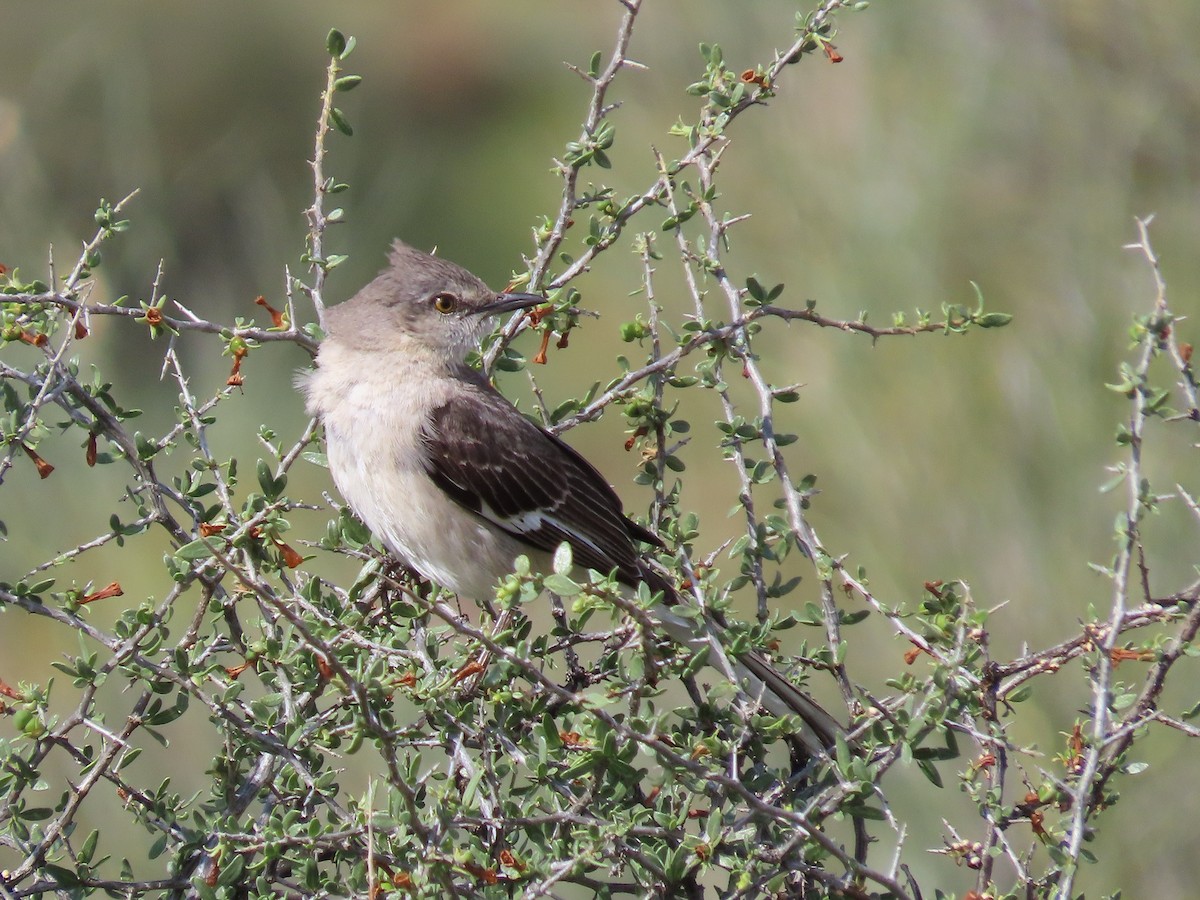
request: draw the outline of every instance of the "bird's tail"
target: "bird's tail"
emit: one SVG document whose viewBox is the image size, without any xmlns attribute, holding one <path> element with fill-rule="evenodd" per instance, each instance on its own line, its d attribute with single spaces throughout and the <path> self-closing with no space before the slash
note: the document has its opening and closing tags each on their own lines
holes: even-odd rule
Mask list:
<svg viewBox="0 0 1200 900">
<path fill-rule="evenodd" d="M 652 612 L 673 639 L 698 651 L 708 649 L 708 664 L 737 685 L 748 695 L 777 716 L 795 715 L 805 725 L 795 736 L 810 753 L 817 755 L 833 750 L 838 734 L 846 734 L 846 729 L 829 713 L 806 693 L 793 684 L 760 653 L 750 651 L 732 659 L 726 653 L 719 638 L 720 626 L 710 622 L 699 622 L 679 615 L 670 608 L 685 603 L 674 591 L 664 592 L 664 603 L 656 606 Z"/>
<path fill-rule="evenodd" d="M 810 696 L 795 685 L 762 654 L 752 650 L 730 659 L 720 638 L 722 626 L 709 620 L 682 616 L 676 610 L 688 602 L 663 578 L 647 566 L 642 569 L 643 579 L 655 593 L 661 592 L 663 600 L 650 611 L 674 640 L 697 651 L 708 650 L 708 665 L 719 672 L 774 715 L 799 717 L 803 727 L 791 736 L 810 755 L 819 756 L 833 751 L 838 737 L 847 735 L 846 728 Z M 863 817 L 852 814 L 854 834 L 854 859 L 865 865 L 871 840 Z"/>
<path fill-rule="evenodd" d="M 731 666 L 739 684 L 747 693 L 776 716 L 796 715 L 804 722 L 805 729 L 797 736 L 809 751 L 816 753 L 833 750 L 838 735 L 847 733 L 845 728 L 828 712 L 807 694 L 792 683 L 762 655 L 753 650 L 737 658 Z"/>
</svg>

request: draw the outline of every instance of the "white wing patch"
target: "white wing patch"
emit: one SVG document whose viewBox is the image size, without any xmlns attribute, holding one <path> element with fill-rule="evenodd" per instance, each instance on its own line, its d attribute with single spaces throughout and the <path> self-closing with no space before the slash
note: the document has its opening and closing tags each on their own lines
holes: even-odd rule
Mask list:
<svg viewBox="0 0 1200 900">
<path fill-rule="evenodd" d="M 526 510 L 512 516 L 501 516 L 485 502 L 481 500 L 480 515 L 512 534 L 528 535 L 548 532 L 561 535 L 572 544 L 585 545 L 602 557 L 606 555 L 601 547 L 591 536 L 584 534 L 553 515 L 553 509 Z"/>
</svg>

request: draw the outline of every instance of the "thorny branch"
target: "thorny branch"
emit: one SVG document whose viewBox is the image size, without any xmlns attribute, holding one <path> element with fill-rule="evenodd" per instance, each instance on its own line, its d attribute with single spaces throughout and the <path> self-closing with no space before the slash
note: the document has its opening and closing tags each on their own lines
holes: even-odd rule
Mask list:
<svg viewBox="0 0 1200 900">
<path fill-rule="evenodd" d="M 1138 221 L 1139 248 L 1154 272 L 1156 298 L 1133 372 L 1124 518 L 1107 620 L 1085 622 L 1078 635 L 1004 663 L 989 658 L 986 627 L 964 585 L 927 585 L 928 598 L 954 610 L 951 628 L 878 597 L 818 537 L 808 520 L 806 488 L 794 478 L 776 418 L 781 389 L 754 347 L 758 328 L 796 321 L 876 338 L 962 330 L 966 318 L 880 328 L 762 301 L 751 303 L 726 254 L 729 232 L 746 218 L 724 216 L 714 203 L 715 174 L 728 144 L 716 129 L 700 133 L 675 165 L 655 152 L 653 177 L 560 272 L 551 271 L 582 205 L 579 163 L 557 161 L 562 197 L 528 267 L 530 289 L 565 287 L 655 207 L 677 219 L 694 204 L 700 230 L 670 229 L 692 307 L 692 328 L 675 341 L 656 304 L 654 235 L 639 235 L 640 283 L 648 301 L 649 355 L 552 426 L 563 433 L 648 390 L 655 417 L 644 433 L 655 487 L 654 523 L 678 522 L 688 500 L 682 484 L 670 486 L 672 378 L 693 371 L 710 374 L 745 521 L 744 574 L 757 602 L 759 629 L 746 638 L 767 643 L 780 592 L 770 579 L 792 547 L 806 558 L 817 583 L 826 645 L 807 662 L 832 674 L 855 721 L 836 757 L 789 772 L 770 768 L 752 722 L 741 712 L 722 720 L 708 709 L 669 714 L 656 677 L 667 671 L 694 685 L 695 662 L 656 644 L 653 621 L 636 602 L 610 595 L 602 579 L 582 586 L 578 603 L 556 606 L 554 634 L 539 643 L 520 611 L 539 591 L 534 575 L 515 578 L 509 617 L 478 625 L 389 572 L 341 510 L 326 539 L 301 545 L 366 564 L 348 589 L 321 579 L 283 539 L 287 515 L 304 506 L 283 493 L 286 476 L 318 438 L 313 421 L 267 449 L 258 496 L 251 504 L 210 438 L 230 387 L 202 399 L 192 389 L 172 336 L 186 331 L 261 345 L 292 343 L 311 353 L 316 344 L 294 314 L 289 273 L 287 321 L 268 328 L 209 322 L 176 302 L 178 315 L 93 302 L 87 278 L 97 249 L 113 230 L 99 229 L 58 288 L 0 295 L 20 330 L 46 326 L 36 366 L 0 363 L 0 380 L 27 393 L 0 460 L 0 485 L 33 445 L 48 409 L 110 447 L 128 469 L 137 516 L 52 557 L 31 562 L 18 585 L 0 584 L 0 607 L 76 633 L 87 649 L 67 663 L 79 700 L 57 720 L 38 686 L 0 684 L 0 714 L 21 726 L 22 743 L 0 745 L 0 847 L 19 860 L 0 874 L 0 899 L 80 889 L 183 897 L 251 865 L 280 890 L 302 893 L 304 866 L 368 864 L 369 892 L 435 884 L 448 896 L 472 894 L 483 884 L 550 897 L 562 883 L 625 892 L 699 890 L 710 866 L 758 866 L 732 896 L 759 896 L 781 872 L 827 891 L 863 897 L 868 883 L 898 898 L 922 895 L 901 860 L 907 824 L 888 806 L 882 776 L 902 762 L 954 758 L 936 742 L 966 735 L 981 751 L 963 776 L 980 805 L 982 840 L 961 837 L 950 822 L 945 853 L 978 869 L 977 894 L 993 890 L 1001 862 L 1025 890 L 1072 894 L 1083 843 L 1139 735 L 1154 722 L 1196 738 L 1200 729 L 1159 708 L 1168 675 L 1185 657 L 1200 628 L 1200 584 L 1152 597 L 1142 520 L 1157 498 L 1144 485 L 1144 457 L 1158 409 L 1147 386 L 1153 359 L 1167 356 L 1187 410 L 1165 421 L 1184 425 L 1199 418 L 1190 346 L 1179 341 L 1145 220 Z M 163 369 L 177 396 L 179 420 L 158 438 L 136 435 L 113 400 L 72 373 L 70 352 L 99 318 L 169 331 Z M 1039 768 L 1036 757 L 1010 741 L 1003 715 L 1030 681 L 1066 671 L 1083 659 L 1093 688 L 1085 739 L 1071 752 L 1066 776 L 1042 772 L 1056 796 L 1011 803 L 1012 776 Z M 90 618 L 84 591 L 51 592 L 36 580 L 153 529 L 170 542 L 169 588 L 103 628 Z M 213 766 L 212 818 L 165 790 L 136 783 L 130 768 L 144 738 L 158 738 L 190 701 L 213 723 L 224 745 Z M 109 877 L 92 868 L 77 834 L 81 811 L 102 783 L 111 786 L 172 862 L 173 877 Z M 839 593 L 847 604 L 874 611 L 930 665 L 929 677 L 897 679 L 893 696 L 878 698 L 846 670 Z M 514 852 L 532 828 L 559 840 L 612 827 L 598 786 L 618 766 L 630 768 L 628 804 L 651 814 L 611 835 L 590 860 L 564 859 L 526 877 Z M 325 144 L 344 53 L 331 59 L 314 144 L 308 252 L 314 283 L 296 288 L 322 319 L 328 224 Z M 592 86 L 579 142 L 593 141 L 616 106 L 607 99 L 618 75 L 642 67 L 628 55 L 642 0 L 621 0 L 622 15 L 608 61 L 594 73 L 574 69 Z M 724 116 L 724 126 L 774 95 L 786 67 L 827 42 L 838 0 L 826 0 Z M 856 862 L 826 827 L 869 801 L 895 834 L 895 856 L 886 870 Z M 388 798 L 386 816 L 348 796 L 330 772 L 342 744 L 370 743 Z M 61 801 L 31 832 L 21 818 L 53 753 L 76 771 Z M 731 589 L 712 576 L 714 557 L 681 543 L 677 563 L 702 606 L 720 609 Z M 1010 831 L 1025 822 L 1069 862 L 1040 869 Z M 1127 659 L 1150 661 L 1139 692 L 1118 709 L 1113 672 Z M 671 779 L 648 790 L 632 761 L 644 756 L 688 789 L 673 809 Z M 103 721 L 105 682 L 137 686 L 113 726 Z M 562 804 L 514 811 L 510 799 L 543 783 Z M 484 355 L 488 366 L 529 322 L 517 316 Z M 1122 646 L 1147 628 L 1168 635 L 1150 652 Z M 191 472 L 168 473 L 170 451 L 187 440 Z M 281 828 L 287 818 L 331 824 L 318 834 Z M 610 628 L 583 628 L 597 610 L 620 620 Z M 395 692 L 418 710 L 409 721 L 396 717 Z M 1052 801 L 1067 813 L 1058 827 L 1042 818 Z M 1173 497 L 1200 516 L 1200 507 L 1181 486 Z M 693 171 L 700 189 L 686 194 L 678 175 Z M 683 863 L 658 856 L 657 846 L 681 848 Z M 476 670 L 478 647 L 501 669 Z M 754 476 L 760 452 L 771 477 Z"/>
<path fill-rule="evenodd" d="M 700 138 L 669 172 L 660 171 L 650 186 L 626 202 L 616 214 L 602 238 L 587 245 L 563 271 L 546 281 L 552 261 L 560 249 L 580 203 L 577 186 L 580 167 L 559 161 L 557 165 L 563 181 L 562 198 L 558 212 L 529 269 L 530 289 L 541 287 L 551 290 L 564 286 L 588 270 L 595 257 L 617 241 L 630 221 L 644 210 L 662 203 L 670 192 L 672 180 L 710 152 L 722 139 L 712 133 Z M 583 75 L 594 86 L 581 136 L 583 142 L 592 139 L 602 120 L 616 107 L 604 105 L 608 90 L 619 73 L 626 68 L 644 68 L 627 56 L 631 35 L 642 0 L 626 0 L 622 3 L 626 11 L 621 20 L 614 49 L 603 71 L 594 77 Z M 766 86 L 760 86 L 724 113 L 728 125 L 750 108 L 764 103 L 764 98 L 772 95 L 776 83 L 784 68 L 798 61 L 827 24 L 833 12 L 843 7 L 843 0 L 824 0 L 787 50 L 778 54 L 767 70 Z M 483 368 L 488 372 L 501 352 L 527 325 L 526 316 L 516 315 L 503 327 L 499 339 L 484 353 Z"/>
<path fill-rule="evenodd" d="M 1154 503 L 1143 473 L 1146 433 L 1155 416 L 1148 387 L 1150 364 L 1165 348 L 1181 377 L 1178 384 L 1193 411 L 1196 407 L 1196 393 L 1190 363 L 1176 343 L 1165 283 L 1149 239 L 1149 219 L 1137 219 L 1138 241 L 1130 247 L 1141 252 L 1151 267 L 1155 286 L 1153 309 L 1144 327 L 1140 355 L 1135 365 L 1127 433 L 1128 457 L 1122 467 L 1126 496 L 1117 556 L 1111 572 L 1113 586 L 1109 620 L 1094 631 L 1094 658 L 1089 666 L 1092 689 L 1090 740 L 1076 763 L 1077 777 L 1072 788 L 1072 812 L 1065 849 L 1068 862 L 1056 887 L 1062 897 L 1072 896 L 1088 820 L 1107 805 L 1103 792 L 1133 741 L 1137 725 L 1151 722 L 1168 673 L 1200 627 L 1200 606 L 1192 593 L 1190 611 L 1184 618 L 1177 634 L 1158 656 L 1135 703 L 1123 717 L 1114 705 L 1114 673 L 1119 662 L 1118 649 L 1131 600 L 1131 573 L 1135 563 L 1141 567 L 1141 583 L 1148 591 L 1148 578 L 1142 522 Z"/>
</svg>

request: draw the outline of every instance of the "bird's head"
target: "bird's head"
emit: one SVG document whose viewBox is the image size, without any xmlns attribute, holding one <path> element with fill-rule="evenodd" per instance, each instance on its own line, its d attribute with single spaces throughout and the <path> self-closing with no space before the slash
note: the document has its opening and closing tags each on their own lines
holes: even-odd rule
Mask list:
<svg viewBox="0 0 1200 900">
<path fill-rule="evenodd" d="M 546 302 L 544 298 L 534 294 L 495 292 L 475 275 L 453 263 L 396 241 L 393 245 L 388 267 L 350 299 L 326 312 L 326 330 L 329 338 L 357 349 L 382 351 L 422 349 L 450 364 L 460 364 L 470 350 L 477 349 L 482 336 L 490 330 L 492 317 Z"/>
</svg>

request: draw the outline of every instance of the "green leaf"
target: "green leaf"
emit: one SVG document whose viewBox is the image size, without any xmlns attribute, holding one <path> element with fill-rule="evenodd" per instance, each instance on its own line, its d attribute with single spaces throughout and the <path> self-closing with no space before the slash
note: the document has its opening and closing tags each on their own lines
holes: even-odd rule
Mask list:
<svg viewBox="0 0 1200 900">
<path fill-rule="evenodd" d="M 140 747 L 133 747 L 121 757 L 119 764 L 119 768 L 123 770 L 136 760 L 141 754 L 144 748 Z"/>
<path fill-rule="evenodd" d="M 159 449 L 156 442 L 149 438 L 141 432 L 135 432 L 134 439 L 137 454 L 139 459 L 145 461 L 152 459 L 157 453 Z"/>
<path fill-rule="evenodd" d="M 856 611 L 844 613 L 841 617 L 841 624 L 844 626 L 850 626 L 862 621 L 870 616 L 872 611 L 869 609 L 865 609 Z"/>
<path fill-rule="evenodd" d="M 333 88 L 335 92 L 346 92 L 351 90 L 358 86 L 363 80 L 363 76 L 359 75 L 347 75 L 339 78 L 334 81 Z"/>
<path fill-rule="evenodd" d="M 844 771 L 848 770 L 851 766 L 852 756 L 847 742 L 844 735 L 839 731 L 835 737 L 835 756 L 839 768 Z"/>
<path fill-rule="evenodd" d="M 155 859 L 165 851 L 169 834 L 163 833 L 156 838 L 152 844 L 148 852 L 149 859 Z"/>
<path fill-rule="evenodd" d="M 346 39 L 344 35 L 336 29 L 331 29 L 327 36 L 326 45 L 327 51 L 331 56 L 340 58 L 346 50 Z"/>
<path fill-rule="evenodd" d="M 257 476 L 261 489 L 268 500 L 276 500 L 282 493 L 287 483 L 287 476 L 284 472 L 277 478 L 273 476 L 269 465 L 264 459 L 259 459 L 257 465 Z"/>
<path fill-rule="evenodd" d="M 189 704 L 188 694 L 180 692 L 175 703 L 158 711 L 145 715 L 145 722 L 152 726 L 160 726 L 168 724 L 176 720 L 187 711 Z"/>
<path fill-rule="evenodd" d="M 45 863 L 43 866 L 43 871 L 52 877 L 55 883 L 57 889 L 73 888 L 80 884 L 79 876 L 74 871 L 55 864 Z"/>
<path fill-rule="evenodd" d="M 520 357 L 506 356 L 498 357 L 494 364 L 494 369 L 501 371 L 512 372 L 520 371 L 523 367 L 523 361 Z"/>
<path fill-rule="evenodd" d="M 543 582 L 545 588 L 553 593 L 565 598 L 574 596 L 578 594 L 582 591 L 582 586 L 578 584 L 566 576 L 556 572 L 546 576 Z"/>
<path fill-rule="evenodd" d="M 843 812 L 855 817 L 875 821 L 885 821 L 887 818 L 881 809 L 863 804 L 856 804 L 842 808 Z"/>
<path fill-rule="evenodd" d="M 90 864 L 94 856 L 98 842 L 99 834 L 98 830 L 93 830 L 88 835 L 78 853 L 79 862 L 85 865 Z"/>
<path fill-rule="evenodd" d="M 573 566 L 572 549 L 568 542 L 564 541 L 559 544 L 554 554 L 553 559 L 553 573 L 566 576 L 570 572 Z"/>
<path fill-rule="evenodd" d="M 55 579 L 51 578 L 40 581 L 26 588 L 24 592 L 27 595 L 37 595 L 45 592 L 54 585 Z"/>
<path fill-rule="evenodd" d="M 998 312 L 991 312 L 976 317 L 975 322 L 978 326 L 985 328 L 1002 327 L 1008 325 L 1014 317 L 1010 314 Z"/>
<path fill-rule="evenodd" d="M 208 539 L 197 539 L 182 546 L 175 552 L 174 557 L 179 560 L 189 562 L 205 559 L 213 555 L 213 551 Z"/>
<path fill-rule="evenodd" d="M 331 107 L 329 115 L 331 124 L 339 131 L 347 136 L 353 136 L 353 129 L 342 111 L 335 107 Z"/>
<path fill-rule="evenodd" d="M 317 466 L 327 468 L 328 464 L 327 457 L 325 453 L 317 451 L 306 451 L 301 454 L 301 458 L 310 463 Z"/>
<path fill-rule="evenodd" d="M 755 277 L 748 277 L 746 283 L 748 292 L 751 298 L 759 303 L 766 302 L 766 291 Z"/>
<path fill-rule="evenodd" d="M 559 750 L 562 746 L 562 741 L 558 726 L 553 717 L 549 715 L 545 715 L 542 719 L 542 732 L 546 742 L 547 748 L 551 750 Z"/>
</svg>

